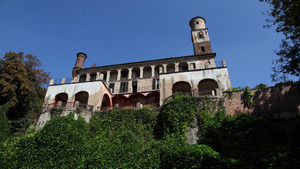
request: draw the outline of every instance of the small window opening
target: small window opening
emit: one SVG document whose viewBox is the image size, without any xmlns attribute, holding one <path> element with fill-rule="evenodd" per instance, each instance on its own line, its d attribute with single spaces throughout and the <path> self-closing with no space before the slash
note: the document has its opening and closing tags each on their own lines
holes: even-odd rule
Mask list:
<svg viewBox="0 0 300 169">
<path fill-rule="evenodd" d="M 132 91 L 133 93 L 137 93 L 137 81 L 132 81 Z"/>
<path fill-rule="evenodd" d="M 201 51 L 204 52 L 205 52 L 205 47 L 203 46 L 201 46 Z"/>
<path fill-rule="evenodd" d="M 200 40 L 201 39 L 205 38 L 204 37 L 204 36 L 201 32 L 199 35 Z"/>
<path fill-rule="evenodd" d="M 114 93 L 114 83 L 110 83 L 109 86 L 110 91 L 113 93 Z"/>
<path fill-rule="evenodd" d="M 195 69 L 196 68 L 195 63 L 192 63 L 192 69 Z"/>
<path fill-rule="evenodd" d="M 122 92 L 127 92 L 128 90 L 128 82 L 121 82 L 120 90 L 120 94 Z"/>
</svg>

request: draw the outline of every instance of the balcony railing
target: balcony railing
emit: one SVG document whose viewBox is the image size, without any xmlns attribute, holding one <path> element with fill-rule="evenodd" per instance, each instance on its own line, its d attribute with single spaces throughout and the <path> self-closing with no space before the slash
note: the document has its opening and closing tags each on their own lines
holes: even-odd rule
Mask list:
<svg viewBox="0 0 300 169">
<path fill-rule="evenodd" d="M 45 104 L 43 105 L 43 109 L 50 109 L 56 107 L 60 107 L 68 109 L 74 109 L 78 107 L 83 108 L 81 109 L 93 111 L 94 107 L 94 106 L 82 103 L 66 102 L 61 102 L 61 104 L 59 103 Z"/>
</svg>

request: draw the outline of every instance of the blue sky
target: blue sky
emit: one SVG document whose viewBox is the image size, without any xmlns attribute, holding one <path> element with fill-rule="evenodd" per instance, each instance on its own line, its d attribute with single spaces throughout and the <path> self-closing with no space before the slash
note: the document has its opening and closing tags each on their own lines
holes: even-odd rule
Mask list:
<svg viewBox="0 0 300 169">
<path fill-rule="evenodd" d="M 266 23 L 267 16 L 261 14 L 269 9 L 267 5 L 256 0 L 249 1 L 233 0 L 228 1 L 220 0 L 126 0 L 111 0 L 107 1 L 85 0 L 74 0 L 70 1 L 54 0 L 43 1 L 37 0 L 0 0 L 0 54 L 1 58 L 8 51 L 18 52 L 22 51 L 26 54 L 32 54 L 38 57 L 43 63 L 42 67 L 52 78 L 57 79 L 64 77 L 70 78 L 72 70 L 75 64 L 77 52 L 85 52 L 88 57 L 85 63 L 85 67 L 89 67 L 95 63 L 99 66 L 172 57 L 191 55 L 193 54 L 189 23 L 190 19 L 196 16 L 203 16 L 206 20 L 213 51 L 217 54 L 215 61 L 226 60 L 232 86 L 248 86 L 253 87 L 259 83 L 263 83 L 272 86 L 270 75 L 272 71 L 272 61 L 277 58 L 273 50 L 278 49 L 282 35 L 275 32 L 274 28 L 267 29 L 263 27 Z"/>
</svg>

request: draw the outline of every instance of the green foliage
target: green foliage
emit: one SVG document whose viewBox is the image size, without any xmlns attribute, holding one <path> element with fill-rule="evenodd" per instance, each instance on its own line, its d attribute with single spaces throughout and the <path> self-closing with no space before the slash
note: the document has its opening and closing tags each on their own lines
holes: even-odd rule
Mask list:
<svg viewBox="0 0 300 169">
<path fill-rule="evenodd" d="M 250 108 L 252 108 L 254 105 L 253 97 L 254 95 L 252 91 L 249 87 L 246 87 L 243 92 L 242 97 L 242 103 L 243 103 L 245 107 Z"/>
<path fill-rule="evenodd" d="M 159 114 L 155 110 L 143 109 L 136 110 L 114 109 L 110 111 L 96 112 L 92 117 L 88 125 L 81 116 L 78 120 L 74 120 L 74 114 L 64 117 L 53 117 L 42 129 L 35 133 L 30 133 L 24 136 L 8 138 L 0 145 L 0 168 L 246 168 L 300 168 L 300 137 L 298 133 L 300 129 L 300 118 L 278 119 L 255 117 L 243 114 L 232 117 L 225 114 L 222 99 L 218 102 L 210 98 L 193 98 L 183 95 L 178 95 L 161 109 Z M 201 138 L 199 144 L 190 146 L 186 142 L 185 132 L 187 128 L 197 124 L 200 126 Z M 163 131 L 163 137 L 156 139 L 158 130 Z M 187 117 L 189 114 L 193 118 Z"/>
<path fill-rule="evenodd" d="M 274 74 L 270 77 L 272 77 L 273 81 L 277 81 L 281 80 L 286 81 L 288 75 L 292 75 L 298 77 L 299 77 L 300 73 L 300 31 L 299 27 L 300 23 L 300 15 L 299 8 L 300 4 L 299 0 L 260 0 L 261 2 L 265 2 L 269 5 L 271 9 L 267 14 L 273 19 L 267 19 L 267 22 L 272 24 L 272 25 L 276 25 L 276 32 L 281 32 L 286 37 L 282 41 L 280 46 L 280 50 L 275 53 L 280 57 L 275 62 L 276 65 L 273 68 Z M 269 28 L 271 25 L 267 25 Z"/>
<path fill-rule="evenodd" d="M 6 114 L 8 110 L 9 106 L 8 102 L 7 104 L 1 105 L 0 106 L 0 142 L 5 140 L 6 139 L 10 136 L 9 126 L 9 122 L 7 117 Z"/>
<path fill-rule="evenodd" d="M 268 86 L 262 83 L 261 83 L 257 85 L 256 84 L 255 89 L 256 89 L 260 91 L 265 91 L 263 92 L 268 91 L 269 87 L 268 89 Z"/>
<path fill-rule="evenodd" d="M 63 111 L 63 108 L 61 107 L 55 107 L 50 110 L 51 117 L 57 117 L 61 115 Z"/>
<path fill-rule="evenodd" d="M 167 101 L 167 103 L 162 106 L 160 113 L 158 117 L 158 121 L 156 125 L 156 132 L 157 138 L 159 138 L 160 139 L 169 134 L 177 133 L 184 134 L 188 128 L 192 126 L 193 121 L 196 117 L 196 108 L 194 103 L 193 105 L 193 100 L 187 95 L 182 94 L 178 94 L 172 99 Z"/>
<path fill-rule="evenodd" d="M 243 90 L 243 88 L 239 87 L 234 87 L 230 88 L 226 90 L 223 92 L 225 95 L 225 97 L 230 98 L 232 98 L 233 92 Z"/>
<path fill-rule="evenodd" d="M 39 111 L 41 100 L 43 100 L 46 89 L 44 88 L 48 83 L 49 78 L 48 73 L 43 72 L 43 70 L 39 69 L 41 63 L 36 56 L 30 55 L 26 55 L 24 56 L 22 52 L 19 53 L 9 52 L 3 56 L 3 59 L 0 59 L 0 102 L 5 103 L 9 102 L 10 104 L 8 114 L 8 118 L 16 120 L 25 116 L 33 112 L 37 113 Z M 39 109 L 32 109 L 37 108 Z"/>
<path fill-rule="evenodd" d="M 87 132 L 86 124 L 84 119 L 80 118 L 77 120 L 72 119 L 74 116 L 72 114 L 66 117 L 57 117 L 53 118 L 40 130 L 36 133 L 26 135 L 20 138 L 17 137 L 11 140 L 7 140 L 2 146 L 1 156 L 3 160 L 1 166 L 1 167 L 6 168 L 76 168 L 84 168 L 86 155 L 89 148 L 86 136 Z"/>
<path fill-rule="evenodd" d="M 126 110 L 114 109 L 111 111 L 105 111 L 96 113 L 91 119 L 89 126 L 90 138 L 92 141 L 92 148 L 93 150 L 89 156 L 88 162 L 88 167 L 95 168 L 95 167 L 104 168 L 157 168 L 159 159 L 158 153 L 156 148 L 156 142 L 153 138 L 153 130 L 156 120 L 157 113 L 148 109 L 142 109 L 136 110 L 130 109 Z"/>
<path fill-rule="evenodd" d="M 221 168 L 221 165 L 222 161 L 220 156 L 218 152 L 215 151 L 210 147 L 206 145 L 194 145 L 192 146 L 185 143 L 182 139 L 177 137 L 173 137 L 169 135 L 162 141 L 163 143 L 161 148 L 160 157 L 160 168 L 188 168 L 186 169 L 193 168 Z"/>
<path fill-rule="evenodd" d="M 221 154 L 221 155 L 230 159 L 236 159 L 235 168 L 243 168 L 246 166 L 249 168 L 299 168 L 300 164 L 299 151 L 299 137 L 296 130 L 300 129 L 300 118 L 282 119 L 275 119 L 250 116 L 245 114 L 240 114 L 236 116 L 228 118 L 226 118 L 222 121 L 220 126 L 203 134 L 201 141 L 201 143 L 210 146 Z"/>
</svg>

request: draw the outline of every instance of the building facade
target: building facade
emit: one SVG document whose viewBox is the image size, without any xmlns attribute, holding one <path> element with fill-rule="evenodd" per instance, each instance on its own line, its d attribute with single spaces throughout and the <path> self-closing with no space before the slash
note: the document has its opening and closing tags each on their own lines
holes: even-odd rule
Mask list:
<svg viewBox="0 0 300 169">
<path fill-rule="evenodd" d="M 93 111 L 108 110 L 114 107 L 125 108 L 157 107 L 163 104 L 166 99 L 178 92 L 182 92 L 194 96 L 212 95 L 213 96 L 222 96 L 222 92 L 231 87 L 227 66 L 225 61 L 215 61 L 216 54 L 212 50 L 205 19 L 201 17 L 195 17 L 189 22 L 194 51 L 194 55 L 177 57 L 120 64 L 96 67 L 84 68 L 84 63 L 88 56 L 83 53 L 78 53 L 76 62 L 72 72 L 72 79 L 68 83 L 64 77 L 59 83 L 51 79 L 45 98 L 45 110 L 57 106 L 72 108 L 81 107 Z"/>
</svg>

